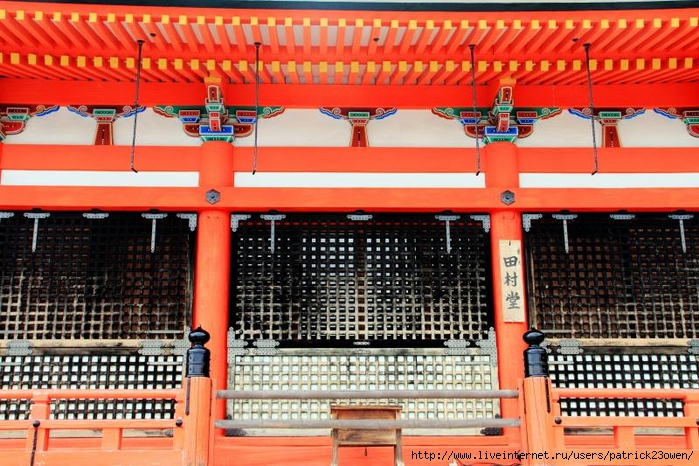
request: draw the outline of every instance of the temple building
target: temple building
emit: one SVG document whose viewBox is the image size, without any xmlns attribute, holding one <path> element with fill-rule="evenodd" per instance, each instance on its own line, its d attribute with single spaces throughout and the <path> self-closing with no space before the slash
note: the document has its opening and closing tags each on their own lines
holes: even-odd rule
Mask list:
<svg viewBox="0 0 699 466">
<path fill-rule="evenodd" d="M 376 0 L 0 1 L 0 463 L 4 465 L 360 466 L 619 465 L 699 464 L 699 7 L 695 1 L 380 1 Z"/>
</svg>

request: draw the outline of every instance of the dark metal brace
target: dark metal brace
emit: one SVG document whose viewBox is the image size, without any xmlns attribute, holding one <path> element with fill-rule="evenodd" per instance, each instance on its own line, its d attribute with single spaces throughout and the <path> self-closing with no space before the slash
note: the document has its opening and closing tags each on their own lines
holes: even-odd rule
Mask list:
<svg viewBox="0 0 699 466">
<path fill-rule="evenodd" d="M 37 247 L 38 235 L 39 219 L 50 217 L 50 213 L 24 213 L 24 217 L 34 220 L 33 232 L 32 243 L 32 252 L 35 252 Z"/>
<path fill-rule="evenodd" d="M 41 421 L 39 420 L 35 420 L 32 425 L 34 429 L 33 435 L 31 455 L 30 458 L 30 466 L 34 466 L 35 462 L 35 458 L 37 446 L 38 436 L 38 429 L 41 425 Z"/>
<path fill-rule="evenodd" d="M 569 237 L 568 232 L 567 221 L 577 218 L 577 214 L 554 214 L 551 216 L 555 219 L 564 221 L 563 222 L 564 244 L 566 253 L 569 253 Z"/>
<path fill-rule="evenodd" d="M 695 217 L 691 214 L 670 214 L 669 218 L 679 221 L 679 226 L 681 242 L 682 249 L 683 253 L 687 252 L 685 232 L 684 225 L 684 220 L 689 220 Z"/>
<path fill-rule="evenodd" d="M 151 241 L 150 247 L 151 253 L 155 253 L 157 220 L 167 217 L 167 214 L 163 213 L 143 213 L 141 217 L 152 220 Z"/>
<path fill-rule="evenodd" d="M 446 251 L 449 255 L 451 252 L 451 241 L 450 226 L 450 222 L 458 220 L 461 217 L 458 215 L 436 215 L 435 217 L 437 220 L 444 221 L 446 225 Z"/>
<path fill-rule="evenodd" d="M 287 216 L 283 214 L 262 214 L 260 217 L 264 220 L 271 222 L 271 228 L 270 239 L 271 243 L 270 248 L 270 252 L 273 253 L 275 252 L 275 226 L 276 222 L 284 219 Z"/>
</svg>

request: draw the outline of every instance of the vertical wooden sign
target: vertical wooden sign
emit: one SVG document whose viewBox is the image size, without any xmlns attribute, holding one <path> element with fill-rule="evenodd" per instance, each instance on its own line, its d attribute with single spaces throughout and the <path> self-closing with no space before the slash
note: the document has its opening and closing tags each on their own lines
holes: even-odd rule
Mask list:
<svg viewBox="0 0 699 466">
<path fill-rule="evenodd" d="M 521 240 L 499 240 L 499 247 L 500 272 L 501 292 L 501 301 L 503 312 L 504 322 L 525 322 L 524 285 L 524 273 L 522 261 Z"/>
</svg>

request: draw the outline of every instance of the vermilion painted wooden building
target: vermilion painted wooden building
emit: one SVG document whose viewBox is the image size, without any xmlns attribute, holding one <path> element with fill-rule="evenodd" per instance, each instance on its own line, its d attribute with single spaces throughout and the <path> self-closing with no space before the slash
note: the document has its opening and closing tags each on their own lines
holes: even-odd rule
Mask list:
<svg viewBox="0 0 699 466">
<path fill-rule="evenodd" d="M 331 463 L 331 428 L 349 425 L 331 419 L 331 405 L 400 406 L 401 421 L 382 425 L 402 429 L 405 464 L 691 464 L 699 449 L 699 228 L 696 213 L 699 208 L 699 7 L 686 1 L 587 2 L 137 1 L 109 2 L 1 2 L 0 15 L 0 446 L 7 465 L 95 464 L 321 465 Z M 210 333 L 210 377 L 184 376 L 188 332 L 199 325 Z M 531 326 L 544 331 L 550 377 L 523 362 L 524 334 Z M 392 464 L 391 448 L 361 445 L 339 448 L 340 464 Z M 537 363 L 538 338 L 530 338 L 532 360 Z M 645 451 L 660 451 L 658 461 L 642 456 Z"/>
</svg>

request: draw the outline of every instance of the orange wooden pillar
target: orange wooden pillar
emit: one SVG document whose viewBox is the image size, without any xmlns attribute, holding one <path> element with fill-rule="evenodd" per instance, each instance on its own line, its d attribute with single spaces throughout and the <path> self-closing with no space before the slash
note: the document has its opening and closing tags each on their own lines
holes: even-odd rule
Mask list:
<svg viewBox="0 0 699 466">
<path fill-rule="evenodd" d="M 193 326 L 200 326 L 210 332 L 211 337 L 208 347 L 211 351 L 211 362 L 210 371 L 213 390 L 225 389 L 227 384 L 227 339 L 229 304 L 230 258 L 230 243 L 231 239 L 230 212 L 216 209 L 216 203 L 212 202 L 211 208 L 199 212 L 199 219 L 197 231 L 197 254 L 196 258 Z M 207 189 L 210 194 L 215 195 L 214 191 L 220 193 L 222 187 L 230 187 L 233 183 L 233 166 L 234 146 L 224 142 L 205 142 L 201 147 L 199 186 Z M 225 400 L 216 400 L 212 407 L 211 413 L 214 420 L 225 418 Z"/>
<path fill-rule="evenodd" d="M 525 294 L 522 240 L 522 230 L 521 213 L 515 209 L 519 179 L 517 147 L 513 143 L 497 142 L 488 145 L 484 150 L 486 186 L 490 188 L 498 188 L 499 196 L 508 195 L 507 190 L 514 195 L 514 203 L 509 205 L 502 203 L 502 209 L 491 211 L 491 240 L 495 327 L 498 350 L 498 359 L 499 385 L 501 389 L 517 389 L 519 380 L 523 378 L 522 353 L 525 347 L 521 336 L 527 329 L 526 298 Z M 503 418 L 516 418 L 519 414 L 518 400 L 514 399 L 501 400 L 501 413 Z M 518 435 L 518 433 L 506 429 L 506 434 Z"/>
</svg>

